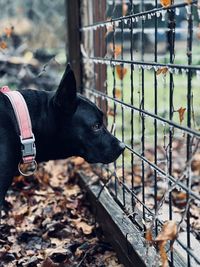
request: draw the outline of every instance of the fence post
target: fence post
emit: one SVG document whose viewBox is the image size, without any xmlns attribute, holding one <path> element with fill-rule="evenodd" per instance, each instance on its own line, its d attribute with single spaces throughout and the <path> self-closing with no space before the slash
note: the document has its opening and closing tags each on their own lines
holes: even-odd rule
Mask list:
<svg viewBox="0 0 200 267">
<path fill-rule="evenodd" d="M 94 56 L 96 57 L 100 57 L 104 58 L 106 54 L 106 39 L 105 41 L 106 30 L 107 29 L 103 28 L 96 31 L 95 30 L 94 37 Z M 106 92 L 106 87 L 105 82 L 107 78 L 107 74 L 106 67 L 105 65 L 97 64 L 99 65 L 95 65 L 95 73 L 97 74 L 96 81 L 96 90 L 97 90 L 104 93 Z M 106 20 L 106 0 L 103 0 L 99 1 L 94 1 L 93 4 L 93 20 L 97 22 L 104 21 Z M 99 98 L 98 103 L 103 112 L 106 114 L 107 110 L 107 105 L 106 100 L 101 100 L 103 99 Z M 105 124 L 107 124 L 106 119 L 105 117 Z"/>
<path fill-rule="evenodd" d="M 70 63 L 74 71 L 76 77 L 77 85 L 78 90 L 80 91 L 81 86 L 82 82 L 81 59 L 80 42 L 81 44 L 81 35 L 80 31 L 81 25 L 80 13 L 81 15 L 80 8 L 80 0 L 65 0 L 66 10 L 66 28 L 67 30 L 66 43 L 67 59 Z"/>
</svg>

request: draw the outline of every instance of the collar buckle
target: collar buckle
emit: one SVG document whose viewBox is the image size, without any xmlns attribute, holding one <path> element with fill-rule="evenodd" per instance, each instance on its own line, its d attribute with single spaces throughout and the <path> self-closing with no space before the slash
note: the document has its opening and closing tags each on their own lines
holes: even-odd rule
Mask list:
<svg viewBox="0 0 200 267">
<path fill-rule="evenodd" d="M 36 154 L 35 139 L 34 134 L 31 138 L 25 139 L 23 139 L 20 135 L 20 138 L 22 146 L 21 151 L 22 151 L 22 155 L 23 159 L 27 157 L 33 156 L 35 159 Z"/>
</svg>

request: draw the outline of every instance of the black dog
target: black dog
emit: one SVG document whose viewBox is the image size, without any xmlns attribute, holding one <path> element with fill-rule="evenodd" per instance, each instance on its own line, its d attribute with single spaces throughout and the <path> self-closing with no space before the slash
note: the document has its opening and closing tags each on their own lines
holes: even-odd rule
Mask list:
<svg viewBox="0 0 200 267">
<path fill-rule="evenodd" d="M 84 97 L 76 93 L 76 81 L 72 70 L 68 64 L 64 74 L 56 92 L 51 92 L 31 90 L 24 90 L 20 91 L 24 98 L 27 104 L 31 119 L 33 132 L 35 136 L 35 141 L 37 153 L 36 156 L 36 161 L 39 162 L 57 159 L 63 159 L 72 156 L 81 156 L 90 163 L 109 163 L 117 159 L 126 146 L 118 140 L 107 131 L 103 124 L 103 114 L 94 104 Z M 2 205 L 6 193 L 17 170 L 17 166 L 21 159 L 21 146 L 16 118 L 12 107 L 9 101 L 5 95 L 0 94 L 0 206 Z"/>
</svg>

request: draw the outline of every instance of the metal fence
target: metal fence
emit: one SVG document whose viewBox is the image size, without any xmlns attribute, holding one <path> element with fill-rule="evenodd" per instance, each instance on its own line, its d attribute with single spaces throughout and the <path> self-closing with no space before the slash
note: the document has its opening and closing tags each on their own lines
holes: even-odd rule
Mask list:
<svg viewBox="0 0 200 267">
<path fill-rule="evenodd" d="M 200 123 L 199 95 L 200 63 L 199 55 L 200 30 L 199 26 L 200 14 L 200 3 L 196 1 L 161 1 L 155 0 L 143 1 L 106 0 L 100 1 L 82 1 L 81 12 L 82 25 L 81 30 L 82 41 L 81 48 L 84 75 L 82 87 L 84 93 L 104 110 L 106 117 L 105 121 L 114 134 L 126 144 L 126 150 L 120 159 L 106 167 L 107 172 L 102 171 L 102 175 L 108 176 L 106 186 L 113 197 L 122 208 L 125 215 L 131 219 L 140 229 L 144 235 L 151 229 L 154 241 L 161 230 L 163 223 L 167 221 L 175 222 L 177 226 L 177 234 L 173 243 L 174 250 L 168 249 L 168 258 L 171 266 L 200 266 L 199 248 L 200 215 L 199 177 L 200 171 L 199 129 Z M 152 259 L 150 266 L 158 266 L 157 259 Z M 177 262 L 177 257 L 182 260 Z"/>
</svg>

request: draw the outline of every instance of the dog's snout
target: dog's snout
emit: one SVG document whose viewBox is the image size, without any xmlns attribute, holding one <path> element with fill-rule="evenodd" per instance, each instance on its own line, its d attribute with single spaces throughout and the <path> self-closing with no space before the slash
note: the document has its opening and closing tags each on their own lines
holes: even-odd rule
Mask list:
<svg viewBox="0 0 200 267">
<path fill-rule="evenodd" d="M 123 152 L 125 150 L 126 146 L 122 141 L 121 143 L 120 141 L 119 146 Z"/>
</svg>

